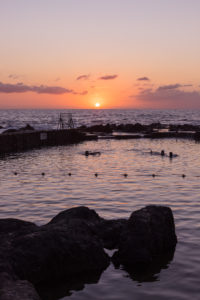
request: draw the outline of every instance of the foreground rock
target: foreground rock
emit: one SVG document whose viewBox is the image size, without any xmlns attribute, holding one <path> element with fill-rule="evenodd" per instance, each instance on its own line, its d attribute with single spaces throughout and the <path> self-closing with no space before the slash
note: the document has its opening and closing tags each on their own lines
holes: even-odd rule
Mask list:
<svg viewBox="0 0 200 300">
<path fill-rule="evenodd" d="M 31 283 L 27 281 L 17 280 L 13 281 L 11 280 L 7 280 L 3 282 L 1 282 L 0 287 L 0 299 L 5 300 L 41 300 L 41 299 L 36 291 L 34 287 Z"/>
<path fill-rule="evenodd" d="M 126 225 L 121 232 L 119 244 L 119 249 L 113 256 L 113 260 L 116 265 L 122 264 L 126 267 L 130 268 L 145 267 L 150 264 L 155 260 L 164 255 L 174 251 L 177 241 L 173 217 L 171 209 L 167 207 L 155 206 L 147 206 L 147 207 L 132 213 Z"/>
<path fill-rule="evenodd" d="M 82 289 L 89 278 L 100 278 L 102 271 L 106 269 L 110 262 L 110 259 L 103 248 L 113 249 L 117 248 L 119 250 L 113 255 L 113 260 L 116 265 L 122 264 L 125 266 L 131 266 L 136 264 L 141 267 L 152 263 L 156 257 L 174 250 L 176 243 L 176 238 L 173 217 L 171 210 L 166 207 L 149 206 L 141 210 L 134 212 L 128 220 L 123 219 L 115 220 L 106 220 L 100 217 L 95 211 L 85 207 L 79 207 L 66 210 L 60 213 L 56 216 L 46 225 L 39 227 L 32 223 L 13 219 L 0 219 L 0 299 L 5 300 L 15 299 L 28 300 L 38 300 L 39 297 L 34 289 L 33 284 L 40 291 L 43 299 L 48 299 L 48 289 L 42 288 L 50 285 L 46 282 L 54 283 L 59 282 L 64 278 L 69 282 L 64 283 L 70 288 L 70 284 L 75 282 L 79 278 L 81 283 Z"/>
</svg>

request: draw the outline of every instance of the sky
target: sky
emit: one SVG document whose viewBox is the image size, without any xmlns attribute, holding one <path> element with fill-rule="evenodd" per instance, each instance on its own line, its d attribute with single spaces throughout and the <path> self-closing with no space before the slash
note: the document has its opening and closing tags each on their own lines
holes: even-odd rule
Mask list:
<svg viewBox="0 0 200 300">
<path fill-rule="evenodd" d="M 85 0 L 0 0 L 0 56 L 1 60 L 0 69 L 0 108 L 94 108 L 98 102 L 101 108 L 172 109 L 200 109 L 200 4 L 199 0 Z"/>
</svg>

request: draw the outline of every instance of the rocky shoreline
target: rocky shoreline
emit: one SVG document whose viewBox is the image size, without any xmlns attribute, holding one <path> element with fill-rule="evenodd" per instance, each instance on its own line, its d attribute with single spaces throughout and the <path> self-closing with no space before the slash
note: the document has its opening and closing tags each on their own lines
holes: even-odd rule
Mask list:
<svg viewBox="0 0 200 300">
<path fill-rule="evenodd" d="M 97 282 L 102 273 L 109 265 L 112 262 L 117 269 L 121 264 L 132 277 L 142 276 L 147 271 L 160 270 L 164 264 L 171 260 L 173 257 L 177 241 L 173 216 L 171 209 L 163 206 L 155 206 L 151 205 L 132 213 L 129 219 L 106 220 L 100 217 L 95 211 L 85 207 L 78 207 L 69 209 L 62 212 L 56 216 L 47 224 L 42 226 L 38 226 L 33 223 L 15 219 L 0 219 L 0 299 L 5 300 L 15 299 L 26 300 L 30 300 L 49 299 L 44 294 L 51 290 L 52 286 L 64 279 L 65 284 L 68 288 L 79 280 L 83 286 L 89 279 Z M 115 249 L 114 254 L 110 258 L 104 249 Z"/>
<path fill-rule="evenodd" d="M 107 138 L 121 139 L 142 138 L 152 138 L 152 139 L 156 138 L 160 139 L 161 138 L 187 138 L 196 140 L 200 140 L 200 126 L 185 124 L 181 125 L 171 124 L 170 125 L 158 123 L 154 123 L 147 125 L 137 123 L 133 124 L 120 124 L 118 125 L 114 124 L 98 125 L 88 126 L 90 127 L 82 126 L 77 129 L 85 133 L 90 133 L 100 135 L 108 136 Z M 116 135 L 122 133 L 124 135 Z M 115 135 L 112 134 L 115 133 Z"/>
</svg>

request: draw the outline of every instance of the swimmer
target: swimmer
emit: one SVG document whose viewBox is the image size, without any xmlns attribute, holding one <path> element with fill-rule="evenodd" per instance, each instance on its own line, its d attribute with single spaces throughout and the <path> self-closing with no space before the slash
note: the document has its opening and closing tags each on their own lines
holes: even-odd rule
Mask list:
<svg viewBox="0 0 200 300">
<path fill-rule="evenodd" d="M 161 151 L 161 156 L 164 156 L 165 154 L 164 150 Z"/>
</svg>

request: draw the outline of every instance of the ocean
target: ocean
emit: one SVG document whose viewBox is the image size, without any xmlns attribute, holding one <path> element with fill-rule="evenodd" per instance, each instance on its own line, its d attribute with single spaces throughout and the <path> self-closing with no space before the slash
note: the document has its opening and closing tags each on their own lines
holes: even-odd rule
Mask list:
<svg viewBox="0 0 200 300">
<path fill-rule="evenodd" d="M 58 125 L 59 116 L 60 112 L 65 114 L 71 113 L 73 118 L 75 127 L 78 127 L 84 125 L 88 126 L 96 124 L 105 124 L 109 123 L 116 124 L 122 124 L 135 123 L 148 124 L 160 122 L 164 124 L 185 124 L 200 125 L 200 110 L 133 110 L 107 109 L 109 110 L 101 109 L 83 109 L 79 110 L 75 109 L 51 110 L 14 110 L 11 109 L 7 110 L 0 110 L 0 126 L 6 129 L 10 127 L 15 127 L 17 128 L 25 126 L 28 123 L 36 129 L 56 129 Z"/>
<path fill-rule="evenodd" d="M 0 158 L 0 218 L 18 218 L 34 222 L 39 225 L 47 223 L 53 216 L 62 210 L 81 205 L 87 206 L 96 210 L 99 215 L 107 219 L 116 218 L 128 218 L 132 211 L 139 209 L 149 204 L 164 205 L 171 207 L 174 215 L 178 243 L 172 260 L 143 278 L 139 278 L 132 276 L 122 269 L 115 269 L 112 264 L 101 275 L 96 283 L 87 282 L 83 285 L 63 288 L 53 299 L 66 300 L 107 299 L 105 300 L 175 299 L 179 300 L 199 299 L 200 291 L 199 273 L 200 269 L 200 258 L 199 254 L 200 244 L 200 144 L 188 139 L 164 139 L 152 140 L 148 139 L 130 140 L 102 140 L 96 141 L 89 141 L 75 145 L 51 147 L 10 154 Z M 71 112 L 76 126 L 113 123 L 137 123 L 148 124 L 158 122 L 166 124 L 187 124 L 200 125 L 200 111 L 119 110 L 0 110 L 0 124 L 3 128 L 22 127 L 28 123 L 37 129 L 44 128 L 57 128 L 59 112 Z M 172 159 L 167 156 L 151 155 L 150 151 L 159 152 L 164 149 L 166 153 L 172 152 L 178 155 Z M 87 157 L 83 154 L 86 150 L 102 152 L 100 156 L 91 156 Z M 125 179 L 124 173 L 129 174 Z M 68 176 L 69 171 L 73 176 Z M 98 177 L 93 176 L 98 172 Z"/>
</svg>

